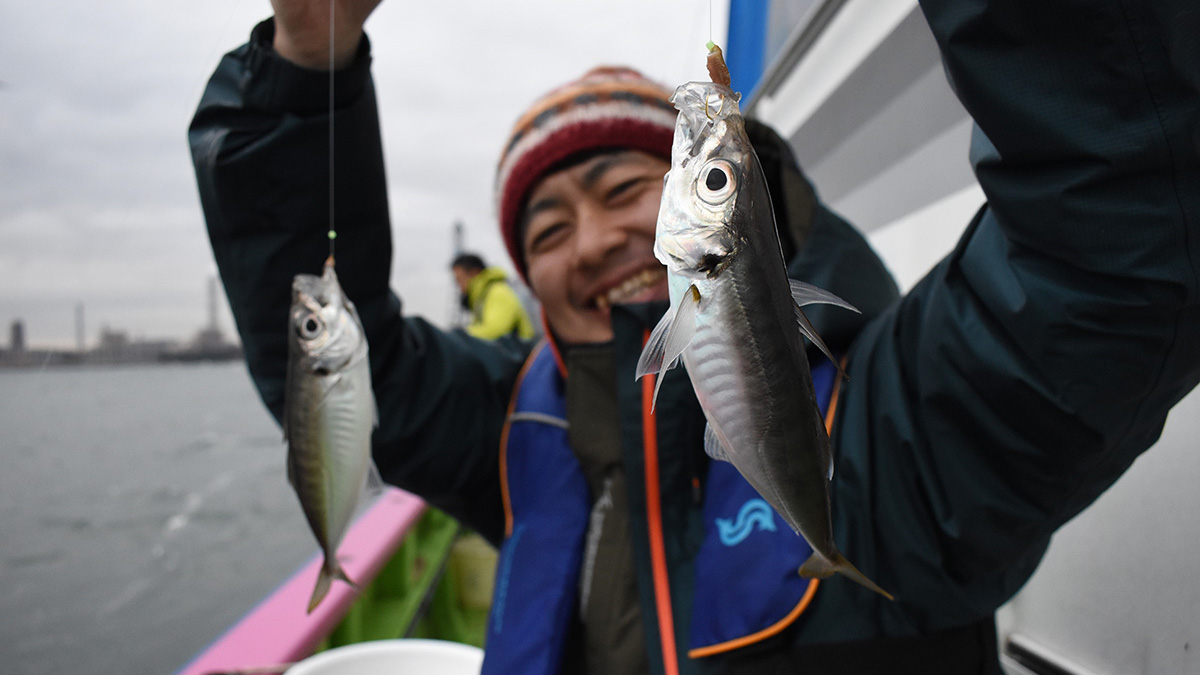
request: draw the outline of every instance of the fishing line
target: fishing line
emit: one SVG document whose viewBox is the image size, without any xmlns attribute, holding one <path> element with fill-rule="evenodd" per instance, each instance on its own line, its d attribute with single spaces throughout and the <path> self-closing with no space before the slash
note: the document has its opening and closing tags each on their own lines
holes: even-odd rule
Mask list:
<svg viewBox="0 0 1200 675">
<path fill-rule="evenodd" d="M 704 11 L 706 5 L 710 7 L 709 23 L 711 24 L 711 0 L 693 0 L 691 7 L 699 7 L 699 11 L 687 11 L 688 20 L 684 44 L 689 45 L 704 42 L 705 26 L 706 21 Z M 694 52 L 689 48 L 680 50 L 678 71 L 680 81 L 696 80 Z M 710 24 L 709 30 L 710 38 L 712 29 Z"/>
<path fill-rule="evenodd" d="M 329 0 L 329 263 L 334 262 L 334 242 L 337 238 L 337 232 L 334 228 L 334 0 Z"/>
</svg>

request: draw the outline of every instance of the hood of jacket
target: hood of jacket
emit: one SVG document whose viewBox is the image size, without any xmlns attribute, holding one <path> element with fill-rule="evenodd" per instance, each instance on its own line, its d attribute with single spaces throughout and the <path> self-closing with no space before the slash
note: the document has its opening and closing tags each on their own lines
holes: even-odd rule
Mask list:
<svg viewBox="0 0 1200 675">
<path fill-rule="evenodd" d="M 469 281 L 468 285 L 467 294 L 468 307 L 474 308 L 476 304 L 482 297 L 487 287 L 494 282 L 503 282 L 507 281 L 507 274 L 500 268 L 494 267 L 490 267 L 483 270 Z"/>
</svg>

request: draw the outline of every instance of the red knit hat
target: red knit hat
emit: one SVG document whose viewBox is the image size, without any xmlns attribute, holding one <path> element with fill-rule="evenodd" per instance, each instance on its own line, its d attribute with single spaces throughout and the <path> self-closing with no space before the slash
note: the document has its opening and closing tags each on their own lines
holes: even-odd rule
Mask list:
<svg viewBox="0 0 1200 675">
<path fill-rule="evenodd" d="M 533 104 L 514 126 L 499 163 L 495 185 L 496 202 L 501 233 L 514 264 L 523 278 L 527 275 L 517 225 L 530 190 L 551 167 L 580 152 L 609 147 L 641 150 L 669 160 L 677 112 L 669 100 L 672 92 L 631 69 L 620 67 L 601 67 L 589 71 L 579 79 L 551 91 Z"/>
</svg>

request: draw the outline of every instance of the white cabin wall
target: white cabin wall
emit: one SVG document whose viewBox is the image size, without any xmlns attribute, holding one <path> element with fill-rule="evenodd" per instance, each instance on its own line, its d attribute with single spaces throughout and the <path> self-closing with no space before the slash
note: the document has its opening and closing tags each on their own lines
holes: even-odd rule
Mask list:
<svg viewBox="0 0 1200 675">
<path fill-rule="evenodd" d="M 1200 453 L 1196 452 L 1200 429 L 1200 393 L 1193 392 L 1171 411 L 1161 438 L 1099 499 L 1057 533 L 1046 557 L 1025 587 L 997 616 L 1000 632 L 1037 645 L 1079 667 L 1069 672 L 1102 674 L 1195 675 L 1200 672 L 1200 508 L 1196 480 L 1200 475 Z"/>
<path fill-rule="evenodd" d="M 771 91 L 759 91 L 748 112 L 769 123 L 791 140 L 798 159 L 825 203 L 865 233 L 905 291 L 950 250 L 983 200 L 967 160 L 971 122 L 946 83 L 934 41 L 914 0 L 851 0 L 844 2 L 795 67 Z"/>
</svg>

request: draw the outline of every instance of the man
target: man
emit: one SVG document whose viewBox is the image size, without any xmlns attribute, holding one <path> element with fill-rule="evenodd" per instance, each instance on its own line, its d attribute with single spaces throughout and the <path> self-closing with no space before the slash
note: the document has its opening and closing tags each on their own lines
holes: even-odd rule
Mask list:
<svg viewBox="0 0 1200 675">
<path fill-rule="evenodd" d="M 493 339 L 508 335 L 515 335 L 523 339 L 532 339 L 535 334 L 532 322 L 516 294 L 508 282 L 504 271 L 498 268 L 488 268 L 480 256 L 472 253 L 461 253 L 452 261 L 451 270 L 461 294 L 463 307 L 471 312 L 471 320 L 464 329 L 473 336 L 485 339 Z"/>
<path fill-rule="evenodd" d="M 842 385 L 817 358 L 811 359 L 831 431 L 836 468 L 832 481 L 835 539 L 862 572 L 896 595 L 893 603 L 840 577 L 813 583 L 794 573 L 805 553 L 786 527 L 749 529 L 744 540 L 721 540 L 715 524 L 751 502 L 727 463 L 710 461 L 702 450 L 704 420 L 682 368 L 667 373 L 652 414 L 645 382 L 632 378 L 643 339 L 666 309 L 664 277 L 650 250 L 673 121 L 665 90 L 630 70 L 601 69 L 551 92 L 517 122 L 496 173 L 500 225 L 514 263 L 541 302 L 550 340 L 527 361 L 520 342 L 467 340 L 403 315 L 387 284 L 391 250 L 377 119 L 362 23 L 375 4 L 343 5 L 336 31 L 338 146 L 357 158 L 340 211 L 339 272 L 367 330 L 381 423 L 374 436 L 374 457 L 385 479 L 422 495 L 503 546 L 485 659 L 486 672 L 817 673 L 998 673 L 993 613 L 1030 576 L 1055 530 L 1094 500 L 1156 439 L 1169 409 L 1199 380 L 1200 158 L 1196 144 L 1200 108 L 1190 0 L 1121 5 L 930 0 L 923 5 L 956 92 L 979 125 L 971 158 L 988 199 L 953 252 L 902 300 L 883 267 L 853 229 L 820 205 L 779 136 L 759 125 L 748 125 L 769 182 L 789 274 L 839 294 L 864 312 L 813 311 L 812 320 L 850 374 Z M 295 67 L 327 63 L 328 9 L 277 1 L 276 20 L 257 26 L 249 44 L 223 60 L 192 124 L 191 139 L 210 236 L 258 388 L 272 413 L 280 415 L 286 358 L 284 327 L 290 278 L 323 259 L 325 157 L 327 120 L 316 107 L 327 76 Z M 295 202 L 280 201 L 249 177 L 285 178 Z"/>
</svg>

